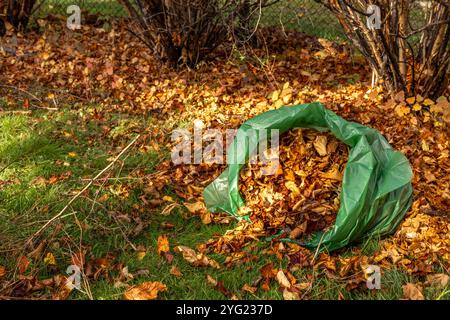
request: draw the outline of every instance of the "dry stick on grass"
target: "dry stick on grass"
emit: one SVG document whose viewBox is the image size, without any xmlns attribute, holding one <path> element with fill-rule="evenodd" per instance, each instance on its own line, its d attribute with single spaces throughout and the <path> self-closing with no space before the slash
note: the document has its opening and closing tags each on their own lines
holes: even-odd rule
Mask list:
<svg viewBox="0 0 450 320">
<path fill-rule="evenodd" d="M 75 200 L 87 190 L 88 190 L 91 185 L 100 177 L 114 165 L 117 161 L 140 137 L 140 135 L 138 135 L 115 157 L 113 161 L 112 161 L 100 172 L 93 178 L 90 181 L 86 186 L 73 197 L 71 199 L 61 211 L 56 215 L 45 223 L 38 231 L 34 233 L 26 243 L 28 246 L 36 236 L 37 236 L 50 225 L 55 221 L 59 219 Z"/>
</svg>

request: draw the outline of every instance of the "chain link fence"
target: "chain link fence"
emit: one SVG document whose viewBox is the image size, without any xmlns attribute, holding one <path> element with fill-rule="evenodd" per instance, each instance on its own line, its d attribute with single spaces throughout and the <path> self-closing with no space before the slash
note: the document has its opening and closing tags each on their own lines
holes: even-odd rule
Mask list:
<svg viewBox="0 0 450 320">
<path fill-rule="evenodd" d="M 264 26 L 280 27 L 285 30 L 295 30 L 322 37 L 335 39 L 343 36 L 340 25 L 337 20 L 331 12 L 313 0 L 281 0 L 281 1 L 269 7 L 262 9 L 259 19 L 259 25 Z M 127 13 L 121 5 L 115 0 L 42 0 L 37 4 L 35 16 L 45 17 L 47 14 L 60 15 L 67 15 L 66 10 L 71 5 L 78 5 L 81 9 L 83 13 L 96 14 L 104 18 L 126 17 Z"/>
<path fill-rule="evenodd" d="M 282 0 L 269 7 L 262 9 L 259 19 L 259 26 L 266 26 L 279 27 L 285 30 L 294 30 L 303 32 L 307 34 L 332 39 L 344 38 L 341 26 L 335 16 L 326 8 L 313 0 Z M 39 0 L 35 12 L 36 16 L 44 17 L 49 14 L 60 15 L 67 15 L 67 8 L 71 5 L 78 5 L 84 14 L 92 14 L 101 16 L 104 19 L 108 19 L 126 17 L 127 13 L 117 0 Z M 413 9 L 411 12 L 411 22 L 413 26 L 419 28 L 425 21 L 424 9 L 430 2 L 430 0 L 417 1 L 413 2 Z"/>
</svg>

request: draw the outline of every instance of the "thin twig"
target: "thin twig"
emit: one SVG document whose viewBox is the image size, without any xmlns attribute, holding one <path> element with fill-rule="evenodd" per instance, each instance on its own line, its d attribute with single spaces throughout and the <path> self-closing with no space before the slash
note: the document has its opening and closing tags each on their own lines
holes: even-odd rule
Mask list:
<svg viewBox="0 0 450 320">
<path fill-rule="evenodd" d="M 113 161 L 112 161 L 100 172 L 80 191 L 73 197 L 71 199 L 66 205 L 59 213 L 49 220 L 32 236 L 30 238 L 26 243 L 28 245 L 31 241 L 51 224 L 58 219 L 59 219 L 75 200 L 87 190 L 88 190 L 91 185 L 101 176 L 114 165 L 121 156 L 141 137 L 138 135 L 119 153 Z"/>
</svg>

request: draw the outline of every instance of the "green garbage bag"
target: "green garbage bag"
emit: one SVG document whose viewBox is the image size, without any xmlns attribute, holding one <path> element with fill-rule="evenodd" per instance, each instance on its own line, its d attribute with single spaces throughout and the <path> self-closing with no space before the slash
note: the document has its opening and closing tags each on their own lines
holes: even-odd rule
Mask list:
<svg viewBox="0 0 450 320">
<path fill-rule="evenodd" d="M 318 232 L 298 243 L 306 247 L 331 251 L 344 247 L 350 243 L 357 242 L 369 237 L 377 237 L 392 233 L 395 231 L 411 204 L 412 200 L 412 170 L 406 157 L 393 149 L 382 135 L 376 130 L 354 122 L 347 121 L 326 108 L 320 103 L 315 103 L 283 107 L 263 113 L 247 121 L 239 128 L 233 142 L 229 147 L 227 155 L 233 160 L 219 177 L 206 187 L 203 194 L 206 206 L 212 212 L 225 211 L 239 219 L 243 218 L 237 214 L 238 208 L 244 205 L 244 201 L 240 196 L 238 186 L 239 172 L 260 141 L 267 137 L 254 132 L 268 132 L 273 129 L 278 129 L 280 134 L 292 128 L 312 128 L 321 132 L 329 131 L 351 148 L 347 164 L 344 172 L 340 197 L 340 206 L 334 226 L 325 232 Z"/>
</svg>

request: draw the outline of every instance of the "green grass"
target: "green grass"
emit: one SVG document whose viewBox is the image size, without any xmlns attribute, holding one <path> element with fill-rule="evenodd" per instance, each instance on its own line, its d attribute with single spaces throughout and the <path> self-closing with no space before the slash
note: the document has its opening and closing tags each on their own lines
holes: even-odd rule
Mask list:
<svg viewBox="0 0 450 320">
<path fill-rule="evenodd" d="M 51 238 L 52 227 L 43 237 L 50 239 L 48 250 L 56 257 L 57 267 L 49 267 L 43 263 L 43 257 L 34 259 L 28 270 L 37 270 L 38 278 L 47 278 L 58 272 L 64 272 L 70 263 L 70 253 L 76 250 L 81 236 L 83 243 L 89 250 L 88 259 L 112 256 L 115 264 L 122 263 L 133 275 L 140 271 L 128 284 L 138 284 L 145 281 L 162 281 L 169 289 L 161 294 L 162 299 L 222 299 L 227 298 L 206 281 L 207 274 L 222 282 L 229 291 L 243 299 L 283 299 L 276 283 L 272 282 L 270 291 L 266 292 L 260 289 L 254 295 L 241 291 L 242 286 L 258 279 L 261 267 L 271 261 L 278 268 L 287 268 L 287 260 L 279 260 L 273 255 L 263 254 L 270 244 L 263 241 L 252 244 L 247 250 L 259 258 L 253 261 L 220 270 L 192 267 L 179 254 L 175 254 L 172 264 L 156 254 L 156 244 L 158 236 L 164 234 L 169 237 L 171 248 L 177 245 L 185 245 L 193 248 L 218 234 L 222 234 L 233 225 L 204 225 L 198 217 L 189 217 L 186 211 L 180 207 L 167 216 L 146 209 L 139 197 L 146 185 L 135 181 L 113 180 L 104 185 L 94 184 L 85 198 L 75 201 L 61 222 L 63 229 Z M 73 191 L 81 189 L 86 183 L 86 178 L 92 177 L 108 164 L 108 159 L 130 141 L 137 131 L 144 130 L 152 120 L 117 114 L 105 115 L 106 119 L 100 122 L 87 117 L 93 106 L 86 106 L 81 110 L 66 109 L 56 112 L 35 111 L 24 115 L 5 112 L 0 114 L 0 182 L 0 231 L 0 265 L 6 266 L 8 270 L 13 270 L 24 241 L 47 220 L 55 215 L 73 197 Z M 314 299 L 337 299 L 340 295 L 347 299 L 398 299 L 402 297 L 402 287 L 405 283 L 423 281 L 420 277 L 411 276 L 400 270 L 383 270 L 380 290 L 370 290 L 362 288 L 347 292 L 345 282 L 327 278 L 321 270 L 314 273 L 315 281 L 307 297 Z M 133 177 L 138 168 L 145 173 L 151 173 L 157 163 L 163 159 L 164 155 L 148 152 L 144 153 L 134 147 L 124 158 L 122 163 L 112 171 L 111 177 Z M 96 280 L 90 280 L 90 288 L 95 299 L 121 299 L 125 288 L 114 286 L 119 270 L 110 270 L 108 277 L 102 275 Z M 135 237 L 130 232 L 137 224 L 133 222 L 120 224 L 112 217 L 112 213 L 125 215 L 131 218 L 139 217 L 147 226 Z M 69 170 L 73 173 L 69 179 L 53 184 L 40 184 L 39 179 L 61 174 Z M 361 245 L 363 254 L 371 254 L 378 249 L 379 239 L 372 239 Z M 313 276 L 313 269 L 305 268 L 294 273 L 299 282 L 303 282 Z M 439 297 L 449 299 L 443 290 L 425 289 L 425 297 L 431 299 Z M 117 198 L 110 189 L 125 186 L 130 192 L 126 199 Z M 140 261 L 130 247 L 129 242 L 146 249 L 146 256 Z M 110 197 L 100 205 L 94 205 L 87 198 L 96 199 L 106 194 Z M 178 267 L 184 275 L 180 278 L 171 275 L 170 270 L 173 265 Z M 71 294 L 70 299 L 87 299 L 86 295 L 77 291 Z M 161 222 L 174 224 L 174 229 L 161 229 Z M 220 262 L 225 261 L 223 256 L 212 253 L 211 257 Z M 352 256 L 352 247 L 340 253 L 344 256 Z M 169 186 L 165 190 L 166 194 L 176 197 Z M 83 224 L 83 235 L 79 232 Z M 130 235 L 125 240 L 124 233 Z"/>
</svg>

